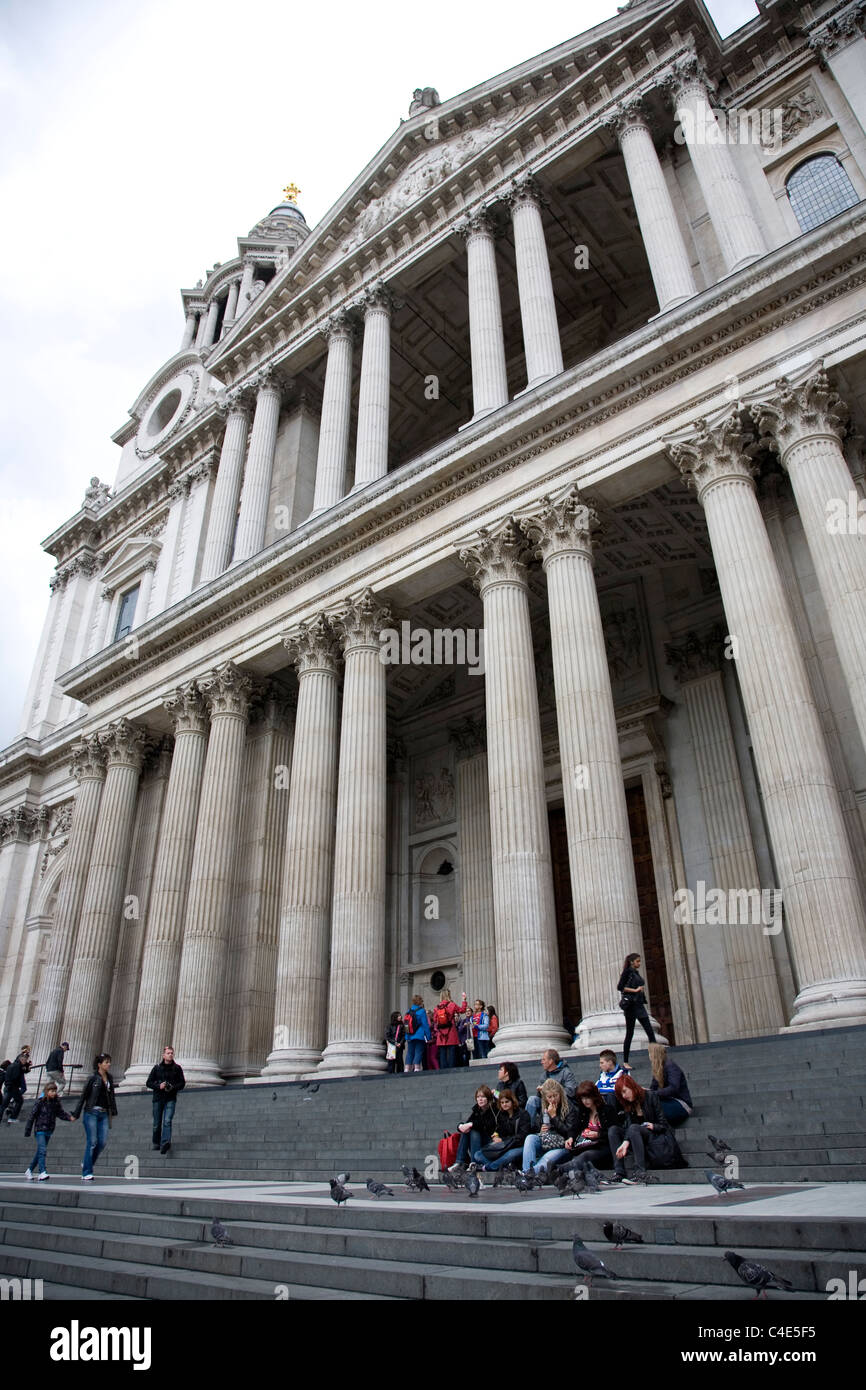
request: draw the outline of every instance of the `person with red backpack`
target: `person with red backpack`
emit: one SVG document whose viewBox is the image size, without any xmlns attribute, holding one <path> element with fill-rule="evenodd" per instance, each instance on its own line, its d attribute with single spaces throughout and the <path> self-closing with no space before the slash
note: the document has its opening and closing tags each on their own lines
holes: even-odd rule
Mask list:
<svg viewBox="0 0 866 1390">
<path fill-rule="evenodd" d="M 432 1017 L 434 1037 L 438 1047 L 438 1064 L 440 1069 L 453 1069 L 456 1064 L 456 1052 L 460 1042 L 456 1024 L 456 1017 L 468 1012 L 468 1003 L 465 991 L 462 996 L 462 1002 L 460 1006 L 453 1002 L 450 991 L 446 988 L 441 991 L 439 1003 L 434 1007 Z"/>
<path fill-rule="evenodd" d="M 426 1009 L 421 995 L 417 994 L 412 997 L 411 1005 L 404 1016 L 406 1039 L 405 1073 L 422 1072 L 425 1047 L 432 1037 Z"/>
</svg>

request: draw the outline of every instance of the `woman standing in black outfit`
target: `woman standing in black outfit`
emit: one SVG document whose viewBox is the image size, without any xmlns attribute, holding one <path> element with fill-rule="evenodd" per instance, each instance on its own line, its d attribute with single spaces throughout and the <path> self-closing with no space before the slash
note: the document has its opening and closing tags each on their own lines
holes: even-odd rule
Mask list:
<svg viewBox="0 0 866 1390">
<path fill-rule="evenodd" d="M 624 1012 L 626 1027 L 623 1049 L 623 1066 L 627 1065 L 636 1020 L 640 1021 L 642 1027 L 650 1043 L 654 1043 L 656 1039 L 646 1008 L 645 983 L 639 972 L 641 958 L 639 953 L 631 953 L 626 958 L 617 987 L 621 995 L 621 1006 Z"/>
</svg>

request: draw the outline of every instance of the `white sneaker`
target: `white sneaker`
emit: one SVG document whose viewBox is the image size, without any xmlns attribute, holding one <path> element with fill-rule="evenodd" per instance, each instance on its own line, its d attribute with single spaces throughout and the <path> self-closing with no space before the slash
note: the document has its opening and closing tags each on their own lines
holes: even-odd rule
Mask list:
<svg viewBox="0 0 866 1390">
<path fill-rule="evenodd" d="M 40 1182 L 49 1180 L 50 1175 L 44 1171 L 39 1174 L 37 1181 L 38 1180 Z"/>
<path fill-rule="evenodd" d="M 35 1180 L 32 1172 L 30 1168 L 27 1169 L 24 1175 L 28 1182 Z"/>
<path fill-rule="evenodd" d="M 92 1174 L 90 1175 L 82 1175 L 81 1180 L 85 1182 L 92 1182 L 94 1179 Z"/>
</svg>

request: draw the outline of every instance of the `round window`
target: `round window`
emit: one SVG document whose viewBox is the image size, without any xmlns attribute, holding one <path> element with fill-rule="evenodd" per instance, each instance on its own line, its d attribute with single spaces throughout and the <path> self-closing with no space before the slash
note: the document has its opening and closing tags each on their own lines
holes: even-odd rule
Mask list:
<svg viewBox="0 0 866 1390">
<path fill-rule="evenodd" d="M 435 991 L 440 991 L 445 987 L 446 979 L 445 973 L 438 969 L 432 975 L 430 981 L 430 988 Z"/>
<path fill-rule="evenodd" d="M 181 403 L 181 390 L 175 387 L 163 397 L 151 414 L 146 431 L 148 437 L 153 438 L 162 433 L 167 427 L 175 415 Z"/>
</svg>

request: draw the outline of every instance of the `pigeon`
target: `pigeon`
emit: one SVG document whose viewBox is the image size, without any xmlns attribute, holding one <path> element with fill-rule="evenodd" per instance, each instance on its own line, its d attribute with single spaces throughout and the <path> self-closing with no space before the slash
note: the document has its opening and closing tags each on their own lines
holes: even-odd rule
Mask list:
<svg viewBox="0 0 866 1390">
<path fill-rule="evenodd" d="M 309 1088 L 309 1093 L 314 1094 L 318 1091 L 319 1087 L 319 1083 L 312 1083 Z"/>
<path fill-rule="evenodd" d="M 614 1279 L 618 1277 L 607 1269 L 603 1262 L 594 1254 L 588 1250 L 580 1238 L 574 1237 L 572 1245 L 573 1257 L 576 1267 L 587 1277 L 587 1281 L 591 1288 L 592 1277 Z"/>
<path fill-rule="evenodd" d="M 394 1192 L 383 1183 L 370 1179 L 366 1179 L 366 1188 L 374 1197 L 381 1198 L 383 1195 L 394 1196 Z"/>
<path fill-rule="evenodd" d="M 563 1175 L 565 1181 L 555 1182 L 561 1197 L 569 1196 L 579 1198 L 587 1189 L 586 1179 L 582 1173 L 574 1172 Z"/>
<path fill-rule="evenodd" d="M 336 1178 L 329 1180 L 331 1198 L 339 1205 L 347 1201 L 352 1195 Z"/>
<path fill-rule="evenodd" d="M 508 1169 L 499 1169 L 495 1171 L 492 1186 L 495 1189 L 503 1185 L 508 1185 Z"/>
<path fill-rule="evenodd" d="M 792 1290 L 792 1282 L 775 1274 L 757 1262 L 745 1259 L 732 1251 L 726 1251 L 723 1256 L 744 1283 L 757 1290 L 756 1298 L 765 1297 L 767 1288 L 774 1288 L 780 1290 Z"/>
<path fill-rule="evenodd" d="M 272 1092 L 272 1101 L 276 1101 L 277 1100 L 277 1096 L 276 1091 Z"/>
<path fill-rule="evenodd" d="M 600 1174 L 588 1160 L 584 1168 L 584 1179 L 587 1192 L 594 1194 L 600 1192 L 601 1188 Z"/>
<path fill-rule="evenodd" d="M 725 1155 L 733 1151 L 725 1139 L 716 1137 L 708 1133 L 707 1137 L 709 1141 L 713 1146 L 716 1151 L 721 1152 Z"/>
<path fill-rule="evenodd" d="M 643 1237 L 626 1226 L 618 1222 L 605 1222 L 602 1228 L 605 1238 L 618 1249 L 625 1243 L 643 1243 Z"/>
<path fill-rule="evenodd" d="M 425 1191 L 429 1192 L 430 1190 L 429 1186 L 426 1180 L 416 1167 L 412 1167 L 412 1177 L 418 1191 L 422 1192 Z"/>
<path fill-rule="evenodd" d="M 515 1173 L 514 1186 L 523 1194 L 534 1190 L 541 1185 L 536 1175 L 532 1171 L 525 1173 L 519 1171 Z"/>
<path fill-rule="evenodd" d="M 348 1171 L 337 1175 L 336 1180 L 340 1185 L 345 1185 L 351 1180 L 351 1175 Z"/>
<path fill-rule="evenodd" d="M 481 1187 L 481 1182 L 476 1172 L 471 1168 L 466 1174 L 464 1181 L 465 1188 L 472 1199 L 477 1197 Z"/>
<path fill-rule="evenodd" d="M 228 1230 L 218 1217 L 214 1217 L 211 1227 L 211 1234 L 216 1245 L 221 1247 L 230 1246 L 235 1243 L 230 1239 Z"/>
<path fill-rule="evenodd" d="M 449 1190 L 454 1191 L 462 1184 L 462 1180 L 458 1180 L 448 1169 L 440 1170 L 439 1176 L 440 1180 Z M 414 1184 L 412 1190 L 415 1190 Z"/>
<path fill-rule="evenodd" d="M 725 1193 L 733 1189 L 739 1189 L 744 1190 L 744 1184 L 733 1179 L 725 1178 L 708 1170 L 705 1170 L 705 1175 L 708 1181 L 714 1188 L 720 1197 Z"/>
</svg>

